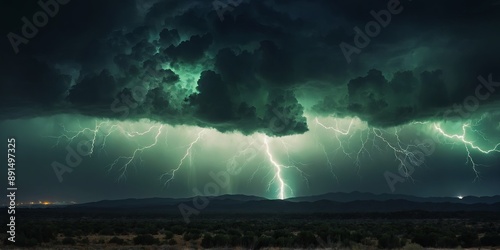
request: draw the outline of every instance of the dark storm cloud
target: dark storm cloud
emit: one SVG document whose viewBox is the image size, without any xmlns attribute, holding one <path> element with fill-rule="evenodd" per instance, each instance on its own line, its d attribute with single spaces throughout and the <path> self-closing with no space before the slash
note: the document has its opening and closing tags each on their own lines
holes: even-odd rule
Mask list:
<svg viewBox="0 0 500 250">
<path fill-rule="evenodd" d="M 100 74 L 95 76 L 91 75 L 87 76 L 83 79 L 76 85 L 71 88 L 68 96 L 68 100 L 72 103 L 76 105 L 83 105 L 81 106 L 96 104 L 107 104 L 113 101 L 114 94 L 117 88 L 117 84 L 113 76 L 108 71 L 104 70 Z"/>
<path fill-rule="evenodd" d="M 336 110 L 338 116 L 350 116 L 354 114 L 373 125 L 383 127 L 403 124 L 414 119 L 419 119 L 428 118 L 449 103 L 445 84 L 442 79 L 442 73 L 440 70 L 429 72 L 427 70 L 416 76 L 413 71 L 399 71 L 394 74 L 393 78 L 389 80 L 385 78 L 380 70 L 370 70 L 367 75 L 350 80 L 347 85 L 348 89 L 348 93 L 343 101 L 344 105 L 338 105 L 335 99 L 330 99 L 326 98 L 323 102 L 316 106 L 317 111 L 327 113 Z"/>
<path fill-rule="evenodd" d="M 212 38 L 210 34 L 207 34 L 202 36 L 196 35 L 191 37 L 190 40 L 182 42 L 177 46 L 172 45 L 165 49 L 164 53 L 168 55 L 175 61 L 179 61 L 185 63 L 194 63 L 198 60 L 202 59 L 206 51 L 212 42 Z"/>
<path fill-rule="evenodd" d="M 2 61 L 0 67 L 2 81 L 0 96 L 2 119 L 50 115 L 60 113 L 79 113 L 91 116 L 124 119 L 148 118 L 171 124 L 183 124 L 213 127 L 221 131 L 261 132 L 277 135 L 307 132 L 303 106 L 297 98 L 297 91 L 306 86 L 314 90 L 303 99 L 316 105 L 309 111 L 322 115 L 357 116 L 375 126 L 393 126 L 416 120 L 432 119 L 475 93 L 481 74 L 485 80 L 492 73 L 492 86 L 500 79 L 500 36 L 497 31 L 500 23 L 499 8 L 490 1 L 395 1 L 401 9 L 359 53 L 353 53 L 349 64 L 338 44 L 344 42 L 354 46 L 355 26 L 363 30 L 366 24 L 376 19 L 370 12 L 379 13 L 388 8 L 388 1 L 307 1 L 303 0 L 245 1 L 224 14 L 223 22 L 210 1 L 74 1 L 60 7 L 59 12 L 26 44 L 19 44 L 19 54 L 14 53 L 9 38 L 2 39 Z M 13 32 L 22 36 L 22 16 L 31 17 L 41 8 L 37 4 L 2 3 L 2 10 L 11 10 L 2 16 L 2 34 Z M 490 95 L 482 101 L 479 109 L 497 107 L 500 90 L 484 88 Z M 196 78 L 190 87 L 185 85 L 189 78 Z"/>
</svg>

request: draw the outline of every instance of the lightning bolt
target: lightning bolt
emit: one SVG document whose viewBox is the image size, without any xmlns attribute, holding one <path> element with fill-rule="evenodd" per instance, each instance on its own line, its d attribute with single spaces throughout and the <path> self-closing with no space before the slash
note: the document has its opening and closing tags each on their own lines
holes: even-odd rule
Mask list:
<svg viewBox="0 0 500 250">
<path fill-rule="evenodd" d="M 355 163 L 358 168 L 358 176 L 361 168 L 361 160 L 362 155 L 367 154 L 372 159 L 371 154 L 366 148 L 366 144 L 368 141 L 370 137 L 370 132 L 366 133 L 366 139 L 363 138 L 363 132 L 360 133 L 360 139 L 361 145 L 356 155 Z"/>
<path fill-rule="evenodd" d="M 96 141 L 97 135 L 103 125 L 106 124 L 107 126 L 107 122 L 102 122 L 98 124 L 97 125 L 97 121 L 96 120 L 96 124 L 92 134 L 91 144 L 90 155 L 91 157 L 93 154 Z M 111 133 L 108 133 L 108 137 L 109 135 Z"/>
<path fill-rule="evenodd" d="M 288 165 L 281 164 L 276 161 L 275 157 L 271 151 L 270 146 L 269 137 L 263 135 L 257 139 L 251 138 L 249 142 L 245 143 L 244 147 L 239 150 L 235 155 L 228 159 L 227 166 L 230 169 L 237 168 L 242 169 L 257 156 L 257 152 L 261 152 L 265 156 L 264 160 L 256 164 L 258 166 L 249 177 L 248 182 L 252 182 L 256 174 L 263 168 L 270 164 L 273 166 L 272 171 L 268 171 L 262 178 L 264 181 L 270 173 L 275 173 L 268 185 L 268 191 L 272 184 L 276 182 L 278 183 L 278 199 L 285 199 L 287 190 L 285 189 L 289 189 L 289 193 L 293 195 L 293 190 L 289 185 L 285 183 L 282 173 L 284 169 L 293 169 L 299 173 L 308 187 L 309 187 L 309 175 L 298 167 L 295 165 L 299 164 L 305 166 L 306 164 L 293 160 L 290 151 L 289 144 L 283 138 L 279 138 L 279 141 L 288 159 Z M 262 145 L 259 143 L 262 138 Z"/>
<path fill-rule="evenodd" d="M 325 146 L 321 143 L 320 144 L 322 148 L 322 150 L 326 159 L 326 161 L 330 169 L 331 174 L 332 174 L 335 179 L 338 184 L 339 182 L 338 178 L 334 171 L 334 166 L 330 160 L 330 159 L 326 150 Z"/>
<path fill-rule="evenodd" d="M 301 176 L 304 180 L 308 188 L 309 186 L 309 181 L 308 177 L 309 175 L 307 174 L 298 167 L 295 165 L 300 165 L 304 166 L 307 165 L 301 162 L 296 162 L 295 159 L 294 161 L 290 155 L 289 145 L 282 139 L 280 139 L 280 141 L 284 149 L 288 159 L 288 163 L 291 165 L 286 165 L 283 167 L 288 168 L 292 168 L 299 172 Z"/>
<path fill-rule="evenodd" d="M 488 154 L 497 152 L 500 152 L 500 143 L 497 144 L 490 148 L 487 148 L 476 145 L 474 141 L 467 139 L 467 131 L 470 130 L 475 133 L 479 134 L 482 138 L 488 141 L 483 133 L 474 129 L 472 122 L 468 121 L 461 126 L 461 134 L 452 134 L 445 132 L 440 123 L 434 123 L 433 125 L 435 130 L 439 133 L 446 138 L 453 140 L 456 140 L 460 142 L 464 145 L 467 154 L 466 157 L 466 164 L 470 162 L 473 170 L 476 176 L 475 179 L 476 180 L 480 177 L 479 172 L 477 168 L 481 164 L 477 164 L 474 160 L 471 154 L 471 150 L 474 149 L 483 154 Z M 478 122 L 473 125 L 478 125 L 479 121 Z"/>
<path fill-rule="evenodd" d="M 351 119 L 348 128 L 345 130 L 341 130 L 339 127 L 337 118 L 335 121 L 335 127 L 329 126 L 327 126 L 323 124 L 316 118 L 315 119 L 316 124 L 322 127 L 327 130 L 331 130 L 334 131 L 334 135 L 335 137 L 338 142 L 339 146 L 337 149 L 342 149 L 342 152 L 348 157 L 352 159 L 351 154 L 347 152 L 346 148 L 345 148 L 343 143 L 339 136 L 339 135 L 343 135 L 346 136 L 351 134 L 351 138 L 352 137 L 351 130 L 352 127 L 355 119 Z"/>
<path fill-rule="evenodd" d="M 153 147 L 156 146 L 159 140 L 159 136 L 162 134 L 163 124 L 158 126 L 152 126 L 144 132 L 138 133 L 140 132 L 130 133 L 126 132 L 125 134 L 130 137 L 143 136 L 151 132 L 156 128 L 157 130 L 156 136 L 154 137 L 154 141 L 150 144 L 145 146 L 139 147 L 129 156 L 122 156 L 118 157 L 115 161 L 108 166 L 108 172 L 112 170 L 119 162 L 125 160 L 125 162 L 120 169 L 119 169 L 121 173 L 118 178 L 118 182 L 119 181 L 126 178 L 126 173 L 127 175 L 129 165 L 134 164 L 135 167 L 135 161 L 137 156 L 141 155 L 144 151 Z M 142 157 L 141 162 L 142 164 Z"/>
<path fill-rule="evenodd" d="M 314 121 L 319 128 L 334 133 L 332 139 L 338 143 L 335 153 L 345 154 L 348 158 L 353 159 L 359 174 L 362 158 L 367 155 L 371 158 L 368 141 L 372 140 L 372 147 L 382 152 L 387 150 L 394 155 L 395 160 L 399 163 L 399 168 L 411 178 L 410 170 L 420 158 L 416 153 L 418 148 L 425 146 L 412 143 L 404 143 L 400 137 L 403 126 L 390 129 L 368 128 L 369 127 L 358 128 L 355 117 L 339 124 L 339 120 L 335 120 L 333 126 L 323 124 L 319 119 L 315 117 Z M 168 146 L 166 125 L 153 124 L 140 131 L 134 131 L 133 127 L 128 127 L 121 123 L 112 124 L 109 120 L 97 120 L 88 127 L 83 129 L 81 125 L 75 130 L 70 130 L 61 125 L 62 134 L 58 136 L 45 136 L 56 140 L 55 147 L 64 141 L 70 144 L 76 143 L 79 138 L 86 137 L 86 145 L 90 158 L 96 152 L 105 152 L 108 137 L 116 133 L 127 139 L 143 138 L 148 140 L 148 144 L 139 144 L 129 153 L 117 157 L 108 167 L 108 172 L 117 168 L 120 172 L 118 181 L 125 179 L 130 166 L 135 166 L 143 162 L 142 156 L 145 151 L 151 149 L 159 144 L 163 144 L 162 135 L 166 136 L 164 143 Z M 283 176 L 287 169 L 293 169 L 299 172 L 309 187 L 308 175 L 298 167 L 298 164 L 305 165 L 293 159 L 289 142 L 283 138 L 279 139 L 280 144 L 272 138 L 259 135 L 248 144 L 227 162 L 228 166 L 237 166 L 236 162 L 242 157 L 246 157 L 243 163 L 243 167 L 250 163 L 254 157 L 247 157 L 251 149 L 256 149 L 265 163 L 259 166 L 251 176 L 250 181 L 260 169 L 272 167 L 265 177 L 266 181 L 273 175 L 268 185 L 268 191 L 272 185 L 277 185 L 277 197 L 282 200 L 294 194 L 292 189 Z M 441 123 L 425 122 L 414 122 L 409 125 L 426 125 L 435 130 L 448 141 L 453 141 L 453 145 L 463 145 L 466 152 L 466 164 L 471 164 L 477 178 L 479 178 L 478 164 L 473 157 L 473 150 L 483 154 L 500 153 L 500 143 L 496 144 L 477 128 L 484 115 L 478 122 L 469 121 L 461 125 L 461 130 L 458 134 L 446 131 Z M 164 173 L 160 176 L 160 180 L 165 181 L 163 186 L 168 186 L 189 159 L 191 167 L 194 147 L 203 137 L 206 133 L 207 129 L 202 129 L 186 147 L 185 151 L 175 168 Z M 327 152 L 327 147 L 318 140 L 321 145 L 326 161 L 334 178 L 339 181 L 334 171 L 335 162 L 333 156 Z M 270 149 L 274 146 L 281 146 L 287 158 L 282 163 L 277 160 L 277 153 Z M 480 145 L 472 137 L 488 143 L 488 146 Z M 263 141 L 261 145 L 260 137 Z"/>
<path fill-rule="evenodd" d="M 497 144 L 490 148 L 485 148 L 474 144 L 474 141 L 468 140 L 466 139 L 467 133 L 467 129 L 469 129 L 473 131 L 474 132 L 481 134 L 482 137 L 486 140 L 487 140 L 482 133 L 478 133 L 480 132 L 471 128 L 471 122 L 468 122 L 462 125 L 462 134 L 449 134 L 444 131 L 441 126 L 441 124 L 437 123 L 434 124 L 434 128 L 441 134 L 446 137 L 451 139 L 455 139 L 459 140 L 466 145 L 467 145 L 473 149 L 475 149 L 484 154 L 487 154 L 495 152 L 500 152 L 500 143 Z"/>
<path fill-rule="evenodd" d="M 105 121 L 99 122 L 95 121 L 95 125 L 93 129 L 89 128 L 81 128 L 80 124 L 80 130 L 75 131 L 71 131 L 65 128 L 63 124 L 60 125 L 63 130 L 62 134 L 58 136 L 42 136 L 48 138 L 57 139 L 56 143 L 53 146 L 53 148 L 59 146 L 62 140 L 68 141 L 68 144 L 72 144 L 74 140 L 80 137 L 85 135 L 87 137 L 90 144 L 88 153 L 90 157 L 93 155 L 96 144 L 98 133 L 102 130 L 103 126 L 108 125 L 110 121 Z M 111 126 L 108 131 L 103 138 L 103 143 L 100 150 L 103 150 L 106 141 L 109 136 L 114 132 L 115 126 Z"/>
<path fill-rule="evenodd" d="M 107 140 L 108 137 L 115 131 L 120 127 L 117 125 L 112 125 L 109 129 L 107 134 L 105 134 L 100 148 L 100 152 L 104 151 L 105 152 L 106 152 L 105 149 L 106 144 Z"/>
<path fill-rule="evenodd" d="M 402 145 L 401 138 L 400 140 L 399 133 L 400 129 L 396 128 L 394 130 L 394 135 L 395 143 L 391 143 L 386 137 L 384 133 L 381 129 L 376 128 L 372 128 L 374 135 L 382 141 L 389 149 L 393 151 L 395 159 L 400 162 L 399 168 L 403 170 L 407 178 L 411 178 L 410 170 L 409 169 L 411 164 L 417 163 L 419 161 L 418 156 L 411 150 L 418 148 L 419 145 L 407 144 L 406 146 Z M 418 163 L 414 165 L 419 165 Z"/>
<path fill-rule="evenodd" d="M 353 130 L 355 119 L 356 118 L 352 118 L 349 122 L 347 129 L 343 129 L 339 128 L 338 120 L 335 118 L 335 126 L 328 126 L 322 123 L 315 117 L 315 123 L 324 129 L 332 131 L 339 145 L 334 151 L 338 152 L 340 150 L 349 158 L 354 160 L 354 162 L 358 169 L 358 176 L 361 166 L 361 158 L 364 154 L 368 154 L 371 158 L 371 155 L 366 148 L 366 144 L 370 137 L 370 133 L 366 133 L 366 138 L 364 138 L 364 134 L 362 130 L 360 133 L 360 137 L 361 145 L 359 149 L 356 153 L 356 158 L 354 159 L 351 152 L 348 152 L 352 139 L 355 134 Z M 334 171 L 334 165 L 330 159 L 325 146 L 321 143 L 320 143 L 327 163 L 333 176 L 338 183 L 338 178 Z M 347 136 L 347 145 L 343 145 L 345 144 L 343 140 L 341 140 L 340 136 Z"/>
<path fill-rule="evenodd" d="M 285 198 L 285 189 L 288 189 L 287 188 L 291 190 L 290 186 L 285 183 L 282 176 L 282 169 L 287 167 L 278 163 L 274 160 L 273 156 L 270 150 L 269 144 L 267 136 L 264 137 L 264 141 L 266 152 L 266 153 L 271 164 L 274 166 L 275 170 L 275 174 L 272 180 L 269 184 L 269 186 L 275 181 L 279 182 L 278 183 L 278 198 L 282 200 L 286 199 Z"/>
<path fill-rule="evenodd" d="M 172 181 L 175 177 L 175 173 L 180 170 L 181 166 L 183 165 L 184 161 L 187 157 L 191 157 L 192 149 L 195 144 L 201 139 L 203 135 L 206 131 L 207 130 L 203 129 L 198 134 L 195 140 L 191 142 L 188 146 L 184 155 L 181 159 L 179 163 L 176 168 L 167 172 L 160 176 L 160 179 L 162 179 L 167 176 L 170 176 L 166 181 L 164 185 L 167 186 L 169 185 L 170 181 Z"/>
<path fill-rule="evenodd" d="M 376 128 L 367 129 L 369 128 L 358 129 L 360 146 L 357 152 L 349 152 L 351 147 L 350 145 L 356 132 L 353 130 L 355 118 L 352 118 L 349 122 L 347 129 L 342 129 L 339 127 L 338 120 L 335 120 L 334 126 L 328 126 L 319 121 L 318 118 L 315 118 L 315 123 L 324 129 L 332 131 L 339 145 L 335 152 L 341 151 L 348 157 L 354 160 L 354 164 L 358 167 L 358 176 L 361 168 L 361 159 L 366 155 L 371 158 L 373 157 L 367 147 L 369 139 L 372 139 L 372 146 L 380 152 L 384 152 L 381 146 L 385 145 L 386 149 L 388 149 L 393 153 L 396 160 L 400 164 L 399 168 L 403 170 L 406 174 L 406 176 L 410 177 L 410 165 L 414 165 L 419 162 L 419 156 L 414 153 L 420 151 L 414 150 L 425 145 L 418 144 L 404 144 L 399 135 L 401 128 L 394 128 L 393 134 L 384 130 Z M 335 178 L 338 179 L 333 171 L 333 164 L 323 144 L 321 144 L 328 165 Z M 346 142 L 341 140 L 340 136 L 346 137 L 347 145 L 343 144 Z"/>
<path fill-rule="evenodd" d="M 80 125 L 81 130 L 75 131 L 68 130 L 64 125 L 65 124 L 60 124 L 61 129 L 62 127 L 63 132 L 61 135 L 57 136 L 43 136 L 41 137 L 48 138 L 57 139 L 56 143 L 53 146 L 53 148 L 59 146 L 59 145 L 63 139 L 64 140 L 68 142 L 68 144 L 72 144 L 74 140 L 87 132 L 92 132 L 93 134 L 93 130 L 89 128 L 81 128 L 81 126 Z M 68 134 L 73 134 L 72 136 Z"/>
<path fill-rule="evenodd" d="M 57 140 L 54 147 L 58 146 L 63 141 L 67 141 L 69 145 L 73 143 L 78 139 L 82 137 L 87 137 L 85 141 L 88 148 L 88 156 L 92 157 L 96 150 L 99 150 L 99 153 L 105 152 L 106 144 L 108 139 L 113 133 L 118 132 L 126 138 L 144 137 L 156 131 L 156 134 L 152 143 L 147 145 L 137 145 L 137 148 L 133 151 L 131 155 L 118 156 L 113 162 L 106 167 L 108 172 L 117 167 L 123 162 L 119 169 L 121 173 L 117 180 L 119 181 L 126 178 L 126 174 L 130 165 L 135 165 L 137 158 L 140 158 L 142 164 L 142 153 L 146 150 L 150 149 L 157 145 L 159 138 L 163 131 L 165 125 L 156 125 L 150 126 L 146 131 L 139 131 L 129 132 L 130 129 L 124 127 L 122 123 L 113 124 L 108 120 L 98 122 L 97 119 L 93 128 L 83 128 L 79 124 L 80 130 L 73 131 L 66 129 L 64 125 L 60 125 L 63 131 L 61 135 L 57 136 L 46 136 L 44 137 L 52 138 Z"/>
</svg>

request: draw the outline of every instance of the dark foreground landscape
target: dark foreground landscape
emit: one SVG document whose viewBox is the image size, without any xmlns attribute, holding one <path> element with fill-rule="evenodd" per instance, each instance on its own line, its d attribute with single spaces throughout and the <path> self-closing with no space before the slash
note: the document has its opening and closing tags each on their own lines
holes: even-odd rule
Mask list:
<svg viewBox="0 0 500 250">
<path fill-rule="evenodd" d="M 376 195 L 364 193 L 336 194 L 295 198 L 284 201 L 237 195 L 213 197 L 199 197 L 180 199 L 157 198 L 105 201 L 67 206 L 47 207 L 26 207 L 17 209 L 16 246 L 67 249 L 200 249 L 204 248 L 277 249 L 425 249 L 431 248 L 442 249 L 469 248 L 474 249 L 500 249 L 500 197 L 428 198 L 392 195 Z M 1 237 L 4 245 L 9 243 L 4 232 Z M 2 246 L 1 248 L 10 248 L 15 246 Z"/>
</svg>

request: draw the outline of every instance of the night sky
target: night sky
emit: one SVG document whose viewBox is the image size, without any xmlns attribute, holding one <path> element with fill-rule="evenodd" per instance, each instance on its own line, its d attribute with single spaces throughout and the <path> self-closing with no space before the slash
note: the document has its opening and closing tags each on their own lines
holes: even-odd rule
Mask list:
<svg viewBox="0 0 500 250">
<path fill-rule="evenodd" d="M 42 0 L 43 6 L 34 1 L 10 1 L 1 2 L 0 77 L 0 135 L 7 150 L 6 138 L 16 137 L 18 201 L 66 201 L 85 202 L 106 199 L 154 197 L 187 197 L 199 195 L 246 194 L 278 199 L 332 192 L 398 193 L 422 196 L 500 195 L 500 3 L 495 0 L 396 1 L 284 0 L 185 1 L 175 0 L 87 0 Z M 1 171 L 1 179 L 6 180 L 8 171 Z"/>
</svg>

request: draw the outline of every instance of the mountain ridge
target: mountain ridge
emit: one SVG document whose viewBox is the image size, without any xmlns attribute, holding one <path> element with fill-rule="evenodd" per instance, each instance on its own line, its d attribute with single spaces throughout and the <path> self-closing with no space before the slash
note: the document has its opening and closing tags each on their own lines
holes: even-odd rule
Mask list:
<svg viewBox="0 0 500 250">
<path fill-rule="evenodd" d="M 267 199 L 262 197 L 246 195 L 196 196 L 188 198 L 155 198 L 111 200 L 107 200 L 66 206 L 70 209 L 92 209 L 97 210 L 114 208 L 124 211 L 178 212 L 181 204 L 211 213 L 339 213 L 392 212 L 417 210 L 428 211 L 487 211 L 500 212 L 500 196 L 480 197 L 466 197 L 462 199 L 449 197 L 419 197 L 404 195 L 381 194 L 379 195 L 368 193 L 354 192 L 356 193 L 329 193 L 321 195 L 290 198 L 285 200 L 273 199 Z"/>
</svg>

